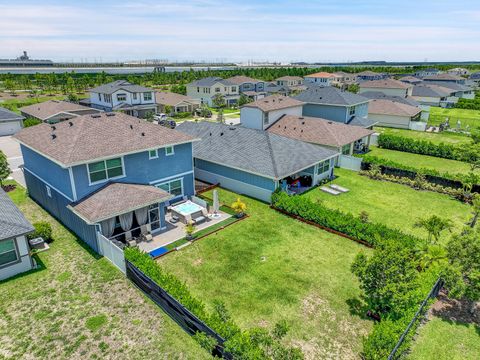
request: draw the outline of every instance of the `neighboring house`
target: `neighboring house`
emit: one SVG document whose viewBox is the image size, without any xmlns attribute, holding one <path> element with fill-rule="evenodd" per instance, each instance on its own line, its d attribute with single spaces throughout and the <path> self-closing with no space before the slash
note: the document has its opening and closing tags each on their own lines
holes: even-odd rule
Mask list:
<svg viewBox="0 0 480 360">
<path fill-rule="evenodd" d="M 222 95 L 224 98 L 227 106 L 232 106 L 237 104 L 239 99 L 239 89 L 238 85 L 228 80 L 217 77 L 209 77 L 194 81 L 186 85 L 188 97 L 200 100 L 202 104 L 206 104 L 209 106 L 213 106 L 213 98 L 217 95 Z"/>
<path fill-rule="evenodd" d="M 422 79 L 418 78 L 419 77 L 409 76 L 405 76 L 399 79 L 400 81 L 414 85 L 418 84 L 422 82 Z"/>
<path fill-rule="evenodd" d="M 23 127 L 23 123 L 24 117 L 17 114 L 7 109 L 0 107 L 0 136 L 13 135 Z"/>
<path fill-rule="evenodd" d="M 178 130 L 197 138 L 201 138 L 200 142 L 194 143 L 193 150 L 195 165 L 195 175 L 199 180 L 211 183 L 218 183 L 223 187 L 238 193 L 256 198 L 266 202 L 270 202 L 272 193 L 279 187 L 286 186 L 301 178 L 305 186 L 301 189 L 318 184 L 322 179 L 329 178 L 333 175 L 334 161 L 338 155 L 337 151 L 271 133 L 267 131 L 251 129 L 239 126 L 230 126 L 218 123 L 204 122 L 184 122 L 178 126 Z"/>
<path fill-rule="evenodd" d="M 430 107 L 429 105 L 423 105 L 410 96 L 407 97 L 393 96 L 386 95 L 380 92 L 365 92 L 361 95 L 371 99 L 380 99 L 380 100 L 384 99 L 393 101 L 412 106 L 421 108 L 422 111 L 421 116 L 422 120 L 428 121 L 429 117 Z"/>
<path fill-rule="evenodd" d="M 180 94 L 169 92 L 155 92 L 155 101 L 157 105 L 158 112 L 162 113 L 166 113 L 167 115 L 172 115 L 181 112 L 188 112 L 193 113 L 200 105 L 200 100 L 191 98 L 187 96 Z M 166 108 L 168 106 L 170 107 L 170 111 L 167 114 Z"/>
<path fill-rule="evenodd" d="M 26 235 L 34 231 L 33 227 L 4 191 L 0 187 L 0 276 L 0 280 L 6 279 L 20 273 L 25 272 L 34 268 L 35 264 L 30 255 L 30 247 Z"/>
<path fill-rule="evenodd" d="M 432 85 L 436 85 L 450 90 L 452 96 L 457 98 L 456 103 L 460 98 L 471 99 L 475 99 L 475 94 L 473 88 L 465 85 L 461 83 L 450 82 L 432 81 L 434 82 L 429 81 L 422 82 L 428 86 Z"/>
<path fill-rule="evenodd" d="M 385 95 L 405 97 L 413 95 L 412 94 L 413 85 L 394 79 L 387 78 L 381 80 L 365 81 L 360 84 L 359 94 L 366 92 L 375 91 L 384 93 Z"/>
<path fill-rule="evenodd" d="M 307 87 L 304 85 L 277 85 L 276 83 L 270 82 L 271 83 L 266 83 L 265 88 L 267 95 L 274 95 L 274 94 L 287 96 L 304 91 Z"/>
<path fill-rule="evenodd" d="M 446 73 L 442 73 L 442 74 L 433 75 L 424 77 L 423 80 L 427 82 L 435 82 L 439 84 L 440 85 L 443 83 L 450 83 L 465 84 L 466 79 L 460 76 L 455 75 Z"/>
<path fill-rule="evenodd" d="M 290 86 L 288 87 L 302 85 L 304 84 L 304 80 L 302 77 L 298 76 L 282 76 L 284 77 L 277 78 L 275 81 L 276 85 L 283 86 Z"/>
<path fill-rule="evenodd" d="M 95 114 L 99 113 L 102 111 L 66 101 L 58 100 L 49 100 L 47 101 L 22 107 L 19 109 L 21 113 L 25 118 L 29 117 L 37 119 L 43 122 L 52 123 L 56 123 L 74 118 L 82 115 Z"/>
<path fill-rule="evenodd" d="M 304 78 L 304 83 L 307 85 L 314 84 L 320 86 L 331 86 L 336 78 L 333 74 L 326 72 L 319 72 L 314 74 L 306 75 Z"/>
<path fill-rule="evenodd" d="M 471 72 L 467 69 L 463 68 L 455 68 L 447 70 L 447 73 L 450 74 L 454 75 L 461 76 L 469 75 L 470 73 Z"/>
<path fill-rule="evenodd" d="M 348 85 L 357 83 L 357 78 L 356 74 L 350 73 L 348 73 L 340 71 L 341 72 L 337 72 L 333 73 L 334 77 L 335 75 L 334 84 L 343 85 Z"/>
<path fill-rule="evenodd" d="M 367 128 L 373 127 L 375 122 L 368 119 L 368 107 L 369 99 L 357 94 L 341 90 L 335 87 L 327 87 L 312 86 L 293 98 L 306 103 L 303 107 L 303 115 L 306 116 L 321 118 L 338 122 L 350 125 L 355 125 Z"/>
<path fill-rule="evenodd" d="M 141 118 L 145 118 L 148 113 L 156 113 L 157 111 L 155 100 L 154 90 L 149 88 L 131 83 L 125 80 L 118 80 L 113 82 L 99 86 L 89 90 L 90 96 L 90 106 L 97 109 L 103 110 L 107 112 L 116 111 L 124 112 L 123 113 Z"/>
<path fill-rule="evenodd" d="M 477 88 L 480 84 L 480 72 L 475 72 L 470 75 L 469 80 L 474 83 Z"/>
<path fill-rule="evenodd" d="M 384 79 L 388 77 L 388 75 L 383 73 L 379 73 L 371 71 L 362 71 L 364 72 L 357 73 L 356 76 L 358 81 L 366 81 L 379 80 Z"/>
<path fill-rule="evenodd" d="M 430 106 L 451 107 L 455 103 L 453 98 L 450 96 L 454 93 L 449 89 L 436 85 L 429 85 L 421 83 L 422 84 L 415 85 L 412 91 L 412 98 L 416 101 L 422 105 Z"/>
<path fill-rule="evenodd" d="M 238 89 L 241 94 L 244 94 L 254 100 L 260 99 L 266 95 L 265 88 L 265 81 L 255 79 L 245 76 L 238 75 L 240 76 L 236 76 L 228 78 L 226 80 L 238 86 Z"/>
<path fill-rule="evenodd" d="M 422 108 L 416 106 L 412 106 L 407 104 L 387 99 L 374 99 L 370 101 L 368 113 L 369 119 L 376 121 L 378 126 L 406 129 L 416 129 L 416 125 L 421 121 Z M 415 121 L 415 125 L 411 123 Z"/>
<path fill-rule="evenodd" d="M 279 118 L 284 115 L 291 115 L 302 116 L 302 108 L 305 103 L 294 99 L 293 98 L 280 95 L 272 95 L 247 104 L 241 107 L 240 114 L 240 119 L 242 126 L 254 129 L 259 129 L 263 130 L 275 122 Z"/>
<path fill-rule="evenodd" d="M 423 69 L 416 71 L 414 75 L 417 77 L 422 78 L 429 76 L 433 76 L 439 74 L 440 72 L 438 69 L 434 68 L 425 68 L 427 69 Z"/>
<path fill-rule="evenodd" d="M 325 146 L 334 150 L 343 155 L 351 155 L 358 152 L 362 152 L 369 148 L 370 138 L 374 131 L 357 126 L 351 126 L 324 119 L 308 117 L 301 117 L 290 115 L 286 115 L 270 126 L 267 131 L 271 133 L 318 145 Z"/>
<path fill-rule="evenodd" d="M 165 209 L 170 200 L 175 201 L 194 194 L 194 179 L 192 159 L 192 143 L 195 139 L 183 133 L 121 113 L 103 113 L 78 117 L 55 125 L 42 124 L 21 130 L 14 137 L 20 142 L 24 163 L 24 175 L 29 195 L 44 208 L 98 252 L 98 232 L 106 237 L 120 239 L 130 233 L 137 237 L 142 225 L 154 234 L 165 228 Z"/>
</svg>

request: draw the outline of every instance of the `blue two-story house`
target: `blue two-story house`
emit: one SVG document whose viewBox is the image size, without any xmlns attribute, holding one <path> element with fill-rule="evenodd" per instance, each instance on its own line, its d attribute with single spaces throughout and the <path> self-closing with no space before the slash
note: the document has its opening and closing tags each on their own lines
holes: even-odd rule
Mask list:
<svg viewBox="0 0 480 360">
<path fill-rule="evenodd" d="M 306 90 L 293 98 L 295 99 L 304 102 L 303 111 L 304 116 L 321 118 L 346 124 L 359 126 L 370 129 L 375 125 L 376 121 L 368 120 L 368 106 L 370 99 L 364 97 L 360 95 L 329 86 L 325 87 L 315 86 L 312 85 Z"/>
<path fill-rule="evenodd" d="M 172 201 L 194 194 L 194 180 L 192 150 L 193 137 L 175 130 L 156 125 L 122 113 L 104 113 L 82 116 L 54 125 L 43 124 L 21 130 L 14 136 L 20 143 L 24 161 L 24 173 L 29 195 L 95 250 L 99 252 L 97 232 L 110 239 L 119 235 L 133 232 L 143 227 L 154 234 L 165 228 L 165 208 Z"/>
<path fill-rule="evenodd" d="M 237 85 L 240 93 L 245 95 L 255 100 L 259 99 L 264 97 L 266 93 L 265 85 L 264 81 L 245 76 L 238 75 L 238 76 L 231 77 L 226 80 Z"/>
</svg>

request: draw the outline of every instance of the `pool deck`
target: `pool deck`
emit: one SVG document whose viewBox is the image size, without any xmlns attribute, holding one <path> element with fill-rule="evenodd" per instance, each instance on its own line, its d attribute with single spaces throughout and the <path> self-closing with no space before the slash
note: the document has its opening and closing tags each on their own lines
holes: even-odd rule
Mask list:
<svg viewBox="0 0 480 360">
<path fill-rule="evenodd" d="M 171 216 L 169 212 L 166 216 L 166 228 L 153 236 L 153 240 L 150 242 L 142 242 L 138 244 L 140 249 L 146 252 L 150 252 L 155 249 L 165 246 L 171 243 L 186 237 L 185 230 L 186 225 L 180 222 L 175 223 L 171 223 Z M 220 217 L 214 219 L 209 216 L 207 221 L 203 223 L 196 226 L 196 231 L 202 230 L 219 223 L 233 216 L 219 210 L 218 215 L 219 213 Z"/>
</svg>

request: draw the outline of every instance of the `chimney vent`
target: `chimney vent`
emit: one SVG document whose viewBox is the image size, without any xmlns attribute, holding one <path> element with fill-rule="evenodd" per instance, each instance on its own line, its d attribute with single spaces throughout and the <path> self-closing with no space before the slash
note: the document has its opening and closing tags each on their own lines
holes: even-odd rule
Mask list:
<svg viewBox="0 0 480 360">
<path fill-rule="evenodd" d="M 141 136 L 145 136 L 145 133 L 143 132 L 142 131 Z"/>
<path fill-rule="evenodd" d="M 133 125 L 131 124 L 130 124 L 130 129 L 134 130 L 133 129 Z"/>
<path fill-rule="evenodd" d="M 69 124 L 70 128 L 71 127 L 73 126 L 73 122 L 70 121 Z"/>
<path fill-rule="evenodd" d="M 56 130 L 56 126 L 51 125 L 53 126 L 51 126 L 52 131 L 55 131 Z"/>
<path fill-rule="evenodd" d="M 51 136 L 52 140 L 56 139 L 57 136 L 55 134 L 51 134 Z"/>
</svg>

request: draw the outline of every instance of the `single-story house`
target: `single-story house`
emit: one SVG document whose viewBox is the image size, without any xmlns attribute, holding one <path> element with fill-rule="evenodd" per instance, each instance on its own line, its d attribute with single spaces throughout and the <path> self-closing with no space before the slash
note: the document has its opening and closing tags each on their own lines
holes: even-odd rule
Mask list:
<svg viewBox="0 0 480 360">
<path fill-rule="evenodd" d="M 155 100 L 158 107 L 158 111 L 163 113 L 167 113 L 166 108 L 168 105 L 171 109 L 167 115 L 172 115 L 181 112 L 188 112 L 193 113 L 200 105 L 200 99 L 194 99 L 184 95 L 170 92 L 155 92 Z"/>
<path fill-rule="evenodd" d="M 376 120 L 378 125 L 388 127 L 408 129 L 412 127 L 411 122 L 420 122 L 422 110 L 420 107 L 413 106 L 403 103 L 387 99 L 372 99 L 369 104 L 369 113 L 368 115 L 370 119 Z"/>
<path fill-rule="evenodd" d="M 271 133 L 330 148 L 344 155 L 351 155 L 355 153 L 364 152 L 369 148 L 371 135 L 376 132 L 359 126 L 352 126 L 329 120 L 318 118 L 288 115 L 282 117 L 266 130 Z"/>
<path fill-rule="evenodd" d="M 33 227 L 4 191 L 0 187 L 0 276 L 0 280 L 6 279 L 20 273 L 28 271 L 34 268 L 35 264 L 30 255 L 30 247 L 26 235 L 34 231 Z"/>
<path fill-rule="evenodd" d="M 266 202 L 270 202 L 272 193 L 279 187 L 288 187 L 295 192 L 300 192 L 319 183 L 322 179 L 332 177 L 335 159 L 338 155 L 337 151 L 279 135 L 266 131 L 208 122 L 184 122 L 177 127 L 178 130 L 202 140 L 193 144 L 193 150 L 195 174 L 196 179 L 210 183 L 218 183 L 223 187 L 238 193 L 259 199 Z"/>
<path fill-rule="evenodd" d="M 0 136 L 13 135 L 23 127 L 23 123 L 24 117 L 7 109 L 0 107 Z"/>
<path fill-rule="evenodd" d="M 375 91 L 384 93 L 386 95 L 407 97 L 412 95 L 413 85 L 408 83 L 393 79 L 389 78 L 385 78 L 387 79 L 367 81 L 360 83 L 360 87 L 359 92 L 361 94 L 365 92 Z"/>
<path fill-rule="evenodd" d="M 452 97 L 453 93 L 450 89 L 437 85 L 429 85 L 423 83 L 415 85 L 412 92 L 412 98 L 416 101 L 422 105 L 433 106 L 450 107 L 459 99 Z"/>
<path fill-rule="evenodd" d="M 96 114 L 101 112 L 101 110 L 92 108 L 66 101 L 58 100 L 49 100 L 41 103 L 25 106 L 19 109 L 21 113 L 25 118 L 29 117 L 37 119 L 43 122 L 56 123 L 74 118 L 83 115 Z"/>
<path fill-rule="evenodd" d="M 430 105 L 424 105 L 415 100 L 412 96 L 405 97 L 397 96 L 392 96 L 386 95 L 380 92 L 365 92 L 361 95 L 371 99 L 384 99 L 393 101 L 420 108 L 422 109 L 421 118 L 423 120 L 428 121 L 429 117 L 430 109 Z"/>
</svg>

